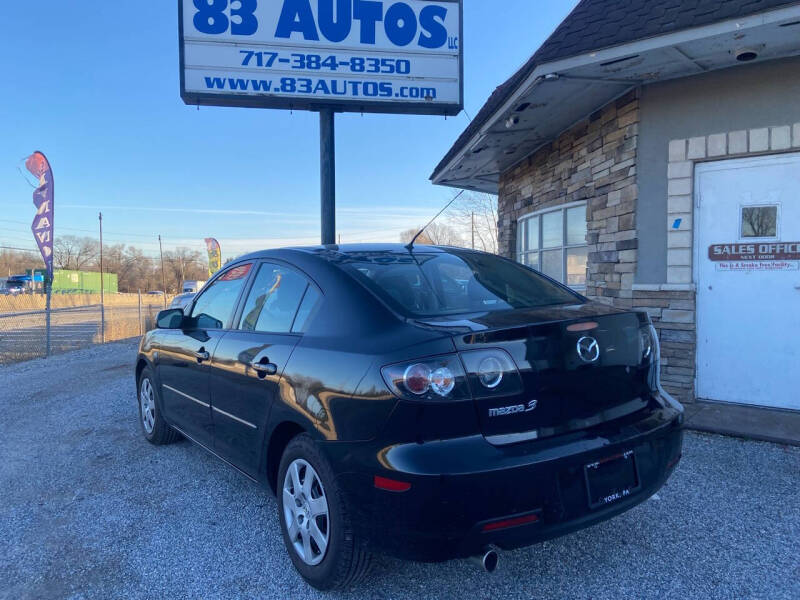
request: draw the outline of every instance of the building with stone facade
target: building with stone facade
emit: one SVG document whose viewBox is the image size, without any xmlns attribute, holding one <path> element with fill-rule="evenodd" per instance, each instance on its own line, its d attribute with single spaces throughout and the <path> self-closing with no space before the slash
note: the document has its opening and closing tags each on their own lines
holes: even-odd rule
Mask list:
<svg viewBox="0 0 800 600">
<path fill-rule="evenodd" d="M 661 336 L 663 386 L 685 403 L 701 399 L 724 403 L 800 410 L 800 350 L 786 340 L 786 332 L 800 328 L 800 33 L 800 2 L 773 0 L 678 1 L 616 0 L 582 0 L 529 61 L 497 89 L 435 170 L 432 179 L 436 184 L 499 194 L 500 253 L 528 264 L 599 302 L 647 311 Z"/>
</svg>

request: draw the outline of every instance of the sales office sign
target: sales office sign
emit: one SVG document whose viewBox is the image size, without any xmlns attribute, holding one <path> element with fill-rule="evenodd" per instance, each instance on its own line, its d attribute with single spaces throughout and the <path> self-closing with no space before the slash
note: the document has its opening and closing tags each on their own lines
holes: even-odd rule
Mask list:
<svg viewBox="0 0 800 600">
<path fill-rule="evenodd" d="M 800 270 L 800 242 L 765 242 L 761 243 L 746 243 L 714 244 L 709 247 L 708 255 L 710 260 L 716 263 L 718 271 L 737 271 L 741 272 L 762 271 L 793 271 Z"/>
<path fill-rule="evenodd" d="M 457 115 L 463 106 L 462 0 L 179 0 L 179 14 L 181 69 L 181 96 L 186 104 L 315 110 L 325 105 L 342 111 Z"/>
</svg>

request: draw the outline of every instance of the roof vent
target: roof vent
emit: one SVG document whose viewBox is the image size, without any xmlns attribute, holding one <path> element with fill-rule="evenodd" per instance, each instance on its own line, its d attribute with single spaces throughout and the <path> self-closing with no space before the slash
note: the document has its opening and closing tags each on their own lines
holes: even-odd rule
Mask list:
<svg viewBox="0 0 800 600">
<path fill-rule="evenodd" d="M 514 127 L 518 124 L 519 124 L 520 120 L 519 116 L 515 115 L 513 115 L 507 119 L 505 123 L 505 128 L 510 129 Z"/>
<path fill-rule="evenodd" d="M 529 108 L 532 104 L 530 102 L 526 102 L 521 104 L 516 108 L 516 112 L 522 112 Z"/>
<path fill-rule="evenodd" d="M 779 25 L 779 27 L 788 27 L 793 26 L 800 25 L 800 20 L 796 21 L 795 21 L 784 23 Z"/>
<path fill-rule="evenodd" d="M 737 61 L 742 62 L 749 62 L 754 60 L 758 57 L 758 53 L 755 49 L 751 48 L 740 48 L 735 51 L 735 57 Z"/>
</svg>

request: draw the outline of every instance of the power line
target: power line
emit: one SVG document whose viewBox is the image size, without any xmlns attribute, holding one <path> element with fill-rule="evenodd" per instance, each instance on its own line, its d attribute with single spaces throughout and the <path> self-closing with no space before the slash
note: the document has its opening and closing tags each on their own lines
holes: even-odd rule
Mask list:
<svg viewBox="0 0 800 600">
<path fill-rule="evenodd" d="M 154 235 L 146 234 L 115 232 L 104 232 L 104 234 L 111 233 L 117 235 L 136 237 L 142 237 L 146 238 L 155 237 Z M 96 230 L 78 228 L 63 226 L 59 226 L 59 229 L 88 233 L 96 233 Z M 22 221 L 6 219 L 0 219 L 0 222 L 28 225 L 29 223 Z"/>
<path fill-rule="evenodd" d="M 38 250 L 22 248 L 9 246 L 4 246 L 0 245 L 0 249 L 7 250 L 11 250 L 24 252 L 37 253 L 38 255 L 39 251 Z"/>
<path fill-rule="evenodd" d="M 345 231 L 341 232 L 342 236 L 357 237 L 361 237 L 369 235 L 400 232 L 407 228 L 398 228 L 396 229 L 377 229 L 362 231 Z M 115 232 L 108 232 L 104 231 L 104 238 L 123 236 L 120 241 L 126 241 L 124 237 L 133 236 L 151 239 L 154 246 L 157 242 L 157 234 L 142 234 Z M 285 235 L 287 236 L 265 236 L 260 239 L 269 240 L 291 240 L 304 241 L 308 240 L 313 241 L 317 240 L 319 236 L 313 235 L 303 236 Z M 59 230 L 75 231 L 89 233 L 97 233 L 92 230 L 60 226 Z M 27 225 L 25 222 L 6 219 L 0 219 L 0 222 Z M 249 240 L 254 238 L 223 238 L 223 239 L 234 242 L 241 240 Z M 0 227 L 0 230 L 4 231 L 19 232 L 19 229 Z M 202 241 L 198 239 L 197 244 L 202 246 Z M 170 239 L 165 236 L 164 240 Z M 188 244 L 190 240 L 186 240 Z"/>
</svg>

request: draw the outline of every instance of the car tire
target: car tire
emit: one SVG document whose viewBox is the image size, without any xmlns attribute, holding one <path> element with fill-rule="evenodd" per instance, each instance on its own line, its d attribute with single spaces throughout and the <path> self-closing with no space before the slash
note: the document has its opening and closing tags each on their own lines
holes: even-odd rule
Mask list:
<svg viewBox="0 0 800 600">
<path fill-rule="evenodd" d="M 306 582 L 315 588 L 323 591 L 343 588 L 358 582 L 368 571 L 371 557 L 365 542 L 353 532 L 351 517 L 329 462 L 308 434 L 301 434 L 290 441 L 281 458 L 278 474 L 277 489 L 278 514 L 285 546 L 296 569 Z M 324 549 L 316 541 L 321 535 L 324 539 Z M 301 483 L 299 491 L 295 482 Z"/>
<path fill-rule="evenodd" d="M 163 445 L 172 443 L 180 439 L 180 434 L 165 422 L 160 413 L 161 400 L 158 389 L 150 367 L 145 367 L 140 375 L 137 385 L 137 396 L 139 412 L 139 424 L 146 439 L 154 445 Z"/>
</svg>

